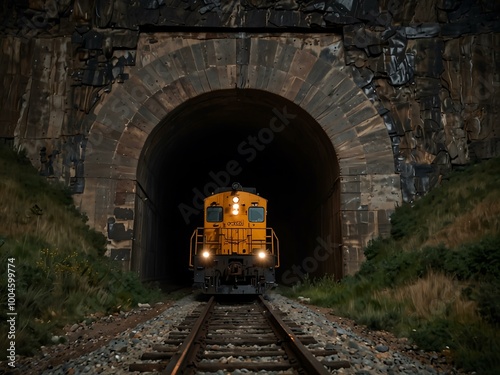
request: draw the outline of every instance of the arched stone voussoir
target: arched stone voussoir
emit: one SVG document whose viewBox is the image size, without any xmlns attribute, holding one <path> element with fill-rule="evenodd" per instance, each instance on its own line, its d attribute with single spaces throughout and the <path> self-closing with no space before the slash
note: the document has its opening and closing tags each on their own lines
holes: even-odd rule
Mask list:
<svg viewBox="0 0 500 375">
<path fill-rule="evenodd" d="M 155 94 L 153 93 L 147 85 L 140 81 L 138 77 L 132 77 L 124 83 L 117 91 L 116 89 L 115 95 L 119 95 L 130 107 L 132 113 L 134 113 L 141 108 L 143 103 L 151 96 Z"/>
<path fill-rule="evenodd" d="M 363 92 L 357 89 L 354 89 L 349 97 L 344 97 L 345 101 L 340 102 L 339 105 L 342 110 L 348 118 L 353 119 L 351 122 L 355 124 L 358 124 L 373 116 L 377 116 L 380 118 L 376 109 Z"/>
<path fill-rule="evenodd" d="M 359 88 L 353 84 L 349 78 L 343 74 L 339 74 L 335 76 L 329 76 L 329 80 L 325 78 L 325 81 L 311 87 L 299 105 L 307 111 L 318 120 L 327 115 L 329 109 L 331 108 L 338 107 L 345 112 L 343 107 L 351 98 L 360 94 Z"/>
<path fill-rule="evenodd" d="M 289 70 L 290 74 L 294 75 L 305 80 L 308 78 L 313 68 L 318 60 L 319 58 L 306 51 L 297 48 L 295 53 Z"/>
<path fill-rule="evenodd" d="M 213 41 L 214 54 L 211 56 L 209 61 L 217 66 L 223 66 L 232 65 L 236 64 L 236 38 L 220 38 Z"/>
<path fill-rule="evenodd" d="M 129 79 L 123 84 L 123 88 L 128 92 L 140 103 L 144 102 L 147 98 L 153 95 L 158 91 L 165 85 L 155 77 L 150 74 L 146 69 L 138 69 L 134 75 L 129 77 Z"/>
<path fill-rule="evenodd" d="M 149 118 L 148 118 L 138 111 L 131 120 L 127 123 L 127 127 L 134 128 L 136 128 L 142 132 L 149 135 L 154 129 L 157 126 L 158 122 L 154 122 Z"/>
<path fill-rule="evenodd" d="M 108 113 L 102 113 L 100 118 L 99 115 L 93 123 L 89 131 L 89 134 L 87 138 L 90 145 L 87 145 L 87 152 L 92 152 L 95 148 L 107 150 L 109 148 L 103 146 L 102 142 L 109 140 L 116 142 L 125 128 L 125 121 L 114 121 L 112 116 Z"/>
<path fill-rule="evenodd" d="M 352 82 L 352 78 L 348 76 L 345 72 L 340 69 L 332 67 L 331 73 L 323 77 L 323 79 L 315 83 L 314 87 L 328 95 L 332 96 L 336 101 L 340 101 L 342 97 L 340 94 L 342 93 L 341 88 L 348 89 L 360 89 Z"/>
<path fill-rule="evenodd" d="M 343 130 L 350 128 L 351 126 L 344 112 L 337 106 L 330 106 L 329 108 L 316 118 L 316 120 L 330 137 Z"/>
<path fill-rule="evenodd" d="M 299 91 L 305 87 L 308 91 L 310 87 L 303 79 L 277 67 L 266 67 L 258 65 L 249 65 L 245 74 L 246 82 L 243 88 L 259 89 L 281 96 L 294 102 Z"/>
<path fill-rule="evenodd" d="M 167 116 L 170 111 L 168 107 L 166 106 L 164 102 L 160 101 L 159 98 L 161 94 L 159 96 L 160 90 L 153 96 L 148 98 L 143 104 L 142 108 L 138 113 L 142 114 L 143 110 L 148 112 L 152 114 L 152 116 L 145 115 L 144 117 L 147 119 L 155 118 L 158 119 L 162 119 Z M 147 129 L 140 127 L 143 130 L 149 133 Z"/>
<path fill-rule="evenodd" d="M 155 94 L 154 99 L 156 100 L 169 112 L 171 111 L 186 101 L 199 95 L 204 93 L 197 75 L 182 77 L 174 81 Z"/>
<path fill-rule="evenodd" d="M 127 126 L 120 139 L 117 145 L 117 153 L 122 154 L 121 147 L 126 147 L 129 151 L 128 155 L 136 159 L 139 159 L 141 151 L 146 141 L 149 136 L 149 134 L 134 126 Z"/>
<path fill-rule="evenodd" d="M 138 160 L 133 158 L 126 155 L 115 154 L 112 166 L 110 172 L 111 179 L 121 180 L 122 179 L 134 180 L 136 179 Z"/>
<path fill-rule="evenodd" d="M 254 89 L 266 90 L 271 74 L 274 70 L 274 68 L 258 65 L 249 65 L 245 77 L 245 82 L 242 88 L 245 89 L 247 88 Z"/>
<path fill-rule="evenodd" d="M 237 81 L 238 79 L 237 68 L 236 64 L 231 64 L 224 66 L 217 66 L 217 70 L 219 73 L 219 77 L 220 89 L 235 89 L 238 85 Z"/>
<path fill-rule="evenodd" d="M 313 117 L 318 120 L 324 113 L 328 112 L 330 108 L 336 106 L 332 100 L 331 96 L 325 93 L 314 86 L 312 86 L 304 99 L 301 104 L 301 107 L 309 113 Z"/>
<path fill-rule="evenodd" d="M 364 146 L 359 140 L 356 135 L 355 130 L 351 128 L 352 129 L 347 129 L 341 132 L 337 133 L 335 137 L 329 139 L 332 141 L 339 158 L 345 158 L 353 157 L 350 150 L 355 148 L 359 146 Z M 364 152 L 362 157 L 366 156 Z"/>
<path fill-rule="evenodd" d="M 110 126 L 117 130 L 119 129 L 123 130 L 124 126 L 142 106 L 142 101 L 140 101 L 129 92 L 125 90 L 125 86 L 120 86 L 105 98 L 101 106 L 95 110 L 96 117 L 96 121 L 108 126 Z M 146 95 L 143 99 L 144 101 L 147 97 Z"/>
<path fill-rule="evenodd" d="M 299 105 L 307 91 L 310 89 L 311 85 L 303 80 L 299 78 L 294 76 L 289 75 L 283 86 L 281 91 L 277 94 L 285 98 L 298 105 Z"/>
<path fill-rule="evenodd" d="M 365 155 L 365 150 L 364 146 L 360 143 L 354 143 L 354 145 L 353 142 L 349 143 L 337 144 L 336 154 L 339 159 L 356 158 L 358 158 L 363 159 Z"/>
<path fill-rule="evenodd" d="M 373 113 L 364 120 L 359 122 L 356 126 L 356 130 L 359 137 L 364 137 L 369 136 L 374 133 L 377 133 L 377 136 L 384 139 L 388 138 L 387 128 L 381 124 L 381 118 L 375 110 Z"/>
<path fill-rule="evenodd" d="M 192 85 L 195 89 L 199 96 L 200 95 L 211 91 L 211 88 L 208 79 L 207 75 L 206 75 L 204 70 L 201 71 L 197 70 L 188 75 L 187 78 L 190 79 Z"/>
<path fill-rule="evenodd" d="M 175 80 L 174 76 L 172 74 L 171 70 L 169 70 L 166 64 L 159 58 L 155 58 L 154 60 L 140 69 L 143 75 L 151 82 L 150 86 L 153 87 L 153 82 L 157 85 L 159 89 L 169 84 Z"/>
<path fill-rule="evenodd" d="M 113 161 L 111 158 L 108 162 L 97 162 L 93 160 L 89 160 L 89 161 L 85 163 L 84 176 L 86 178 L 102 178 L 103 180 L 110 179 L 112 175 L 112 171 Z M 91 190 L 90 186 L 86 185 L 85 193 L 88 194 Z"/>
<path fill-rule="evenodd" d="M 294 53 L 295 48 L 291 46 L 287 53 L 286 48 L 279 48 L 281 44 L 278 40 L 274 40 L 257 38 L 252 38 L 246 47 L 242 47 L 248 50 L 242 53 L 241 63 L 249 65 L 274 67 L 280 65 L 289 67 Z"/>
<path fill-rule="evenodd" d="M 140 67 L 147 65 L 159 57 L 180 49 L 193 43 L 193 39 L 186 38 L 186 34 L 182 33 L 177 34 L 163 33 L 156 33 L 152 34 L 141 34 L 140 37 L 138 50 L 146 52 L 137 59 L 139 63 L 141 63 Z"/>
<path fill-rule="evenodd" d="M 227 89 L 232 89 L 237 87 L 237 74 L 236 65 L 229 66 L 212 66 L 206 69 L 205 72 L 211 91 Z"/>
</svg>

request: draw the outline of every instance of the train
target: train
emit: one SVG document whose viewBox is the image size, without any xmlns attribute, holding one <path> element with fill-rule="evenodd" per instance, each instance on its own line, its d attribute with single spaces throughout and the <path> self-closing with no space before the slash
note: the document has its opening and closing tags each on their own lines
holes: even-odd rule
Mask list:
<svg viewBox="0 0 500 375">
<path fill-rule="evenodd" d="M 268 201 L 257 193 L 255 188 L 244 187 L 239 183 L 235 182 L 229 187 L 219 187 L 209 196 L 204 199 L 204 221 L 203 227 L 197 227 L 191 236 L 190 247 L 189 268 L 194 272 L 193 281 L 193 287 L 205 294 L 212 295 L 227 295 L 231 294 L 246 295 L 264 294 L 277 285 L 275 271 L 280 265 L 278 238 L 272 228 L 267 227 L 267 209 Z"/>
</svg>

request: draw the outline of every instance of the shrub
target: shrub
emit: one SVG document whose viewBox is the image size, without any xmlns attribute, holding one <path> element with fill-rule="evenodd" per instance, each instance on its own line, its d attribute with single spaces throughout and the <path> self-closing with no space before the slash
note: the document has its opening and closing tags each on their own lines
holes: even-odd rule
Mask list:
<svg viewBox="0 0 500 375">
<path fill-rule="evenodd" d="M 422 251 L 419 260 L 421 264 L 419 268 L 431 268 L 437 271 L 442 271 L 454 276 L 462 280 L 469 280 L 500 279 L 500 236 L 494 236 L 488 235 L 475 242 L 466 243 L 453 250 L 447 248 L 443 245 L 425 247 Z"/>
<path fill-rule="evenodd" d="M 441 351 L 447 348 L 456 348 L 451 332 L 452 330 L 452 324 L 448 319 L 440 318 L 435 320 L 429 321 L 422 324 L 410 332 L 410 339 L 418 345 L 420 349 L 431 351 Z"/>
<path fill-rule="evenodd" d="M 468 372 L 474 372 L 479 375 L 496 375 L 500 373 L 500 358 L 497 353 L 500 353 L 500 335 L 498 329 L 493 329 L 490 325 L 479 322 L 469 324 L 463 324 L 451 328 L 450 333 L 453 338 L 454 344 L 452 354 L 456 366 Z"/>
<path fill-rule="evenodd" d="M 488 323 L 492 324 L 498 328 L 500 327 L 500 280 L 496 279 L 491 283 L 481 283 L 478 287 L 477 298 L 476 298 L 478 306 L 478 312 Z"/>
<path fill-rule="evenodd" d="M 391 218 L 391 235 L 394 239 L 398 240 L 413 233 L 417 222 L 414 218 L 413 208 L 411 204 L 406 203 L 401 206 L 396 208 L 395 213 Z"/>
</svg>

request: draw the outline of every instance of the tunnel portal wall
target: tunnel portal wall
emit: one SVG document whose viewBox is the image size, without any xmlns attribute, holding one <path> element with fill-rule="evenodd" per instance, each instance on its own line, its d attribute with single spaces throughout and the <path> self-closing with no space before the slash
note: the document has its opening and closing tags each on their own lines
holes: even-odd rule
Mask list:
<svg viewBox="0 0 500 375">
<path fill-rule="evenodd" d="M 140 38 L 135 68 L 130 68 L 128 80 L 104 96 L 94 112 L 95 118 L 90 129 L 85 164 L 85 189 L 79 200 L 96 227 L 105 228 L 111 241 L 110 250 L 136 260 L 136 264 L 147 258 L 144 254 L 130 254 L 131 250 L 142 252 L 147 238 L 140 238 L 140 231 L 134 234 L 134 222 L 137 218 L 134 214 L 136 198 L 143 198 L 156 178 L 148 175 L 148 163 L 153 163 L 144 147 L 152 133 L 168 114 L 187 101 L 200 95 L 220 90 L 261 90 L 285 99 L 303 109 L 319 124 L 335 150 L 339 166 L 331 166 L 339 170 L 339 218 L 343 275 L 356 272 L 363 259 L 362 250 L 371 238 L 389 233 L 389 216 L 401 199 L 399 175 L 395 173 L 394 157 L 386 126 L 376 107 L 356 84 L 344 63 L 344 53 L 341 38 L 334 34 L 302 35 L 275 35 L 239 33 L 233 34 L 195 34 L 183 35 L 148 34 Z M 154 278 L 156 262 L 150 258 L 150 266 L 139 266 L 145 278 Z M 140 217 L 152 216 L 147 204 L 140 203 Z M 304 258 L 315 256 L 311 253 L 304 253 Z"/>
</svg>

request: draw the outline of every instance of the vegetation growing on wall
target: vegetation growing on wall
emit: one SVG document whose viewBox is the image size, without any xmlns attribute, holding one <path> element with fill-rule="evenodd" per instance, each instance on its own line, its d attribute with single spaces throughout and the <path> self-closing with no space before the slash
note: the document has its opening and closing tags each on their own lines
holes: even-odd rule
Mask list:
<svg viewBox="0 0 500 375">
<path fill-rule="evenodd" d="M 140 302 L 153 302 L 161 297 L 159 290 L 143 286 L 135 274 L 122 271 L 117 264 L 104 255 L 106 238 L 86 225 L 86 220 L 73 205 L 72 197 L 64 188 L 41 177 L 25 157 L 5 147 L 0 147 L 0 296 L 7 296 L 7 261 L 12 258 L 15 269 L 15 309 L 17 316 L 15 338 L 17 354 L 29 355 L 41 345 L 47 344 L 65 323 L 79 321 L 91 312 L 110 313 L 128 309 Z M 7 319 L 6 302 L 4 298 L 0 312 L 0 326 L 3 332 L 0 336 L 0 350 L 6 353 L 7 343 L 6 325 Z"/>
<path fill-rule="evenodd" d="M 328 277 L 318 280 L 308 280 L 286 292 L 293 296 L 301 295 L 311 298 L 311 303 L 333 308 L 336 313 L 349 317 L 373 329 L 384 329 L 409 338 L 423 350 L 450 351 L 456 365 L 467 371 L 474 371 L 478 374 L 500 374 L 500 250 L 500 158 L 473 165 L 452 173 L 441 185 L 413 204 L 405 204 L 397 209 L 392 218 L 392 237 L 374 239 L 365 250 L 366 260 L 356 275 L 346 278 L 339 283 Z"/>
</svg>

